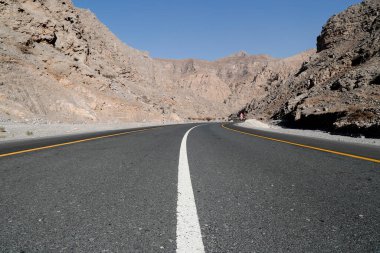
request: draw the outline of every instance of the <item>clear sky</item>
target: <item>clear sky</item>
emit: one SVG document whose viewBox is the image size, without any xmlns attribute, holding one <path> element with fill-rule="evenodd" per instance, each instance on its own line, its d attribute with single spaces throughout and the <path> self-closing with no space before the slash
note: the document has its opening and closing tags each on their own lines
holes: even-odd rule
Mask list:
<svg viewBox="0 0 380 253">
<path fill-rule="evenodd" d="M 316 37 L 329 17 L 340 12 L 349 6 L 361 2 L 361 0 L 238 0 L 72 0 L 77 7 L 89 9 L 115 34 L 125 43 L 140 50 L 148 51 L 152 57 L 177 59 L 186 58 L 194 58 L 212 60 L 240 51 L 245 51 L 251 54 L 267 54 L 277 57 L 287 57 L 308 49 L 316 47 Z"/>
</svg>

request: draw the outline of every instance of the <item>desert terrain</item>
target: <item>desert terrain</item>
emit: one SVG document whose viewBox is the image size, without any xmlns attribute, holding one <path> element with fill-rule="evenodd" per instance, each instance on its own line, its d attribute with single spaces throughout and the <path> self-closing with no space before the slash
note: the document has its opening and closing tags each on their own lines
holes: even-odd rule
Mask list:
<svg viewBox="0 0 380 253">
<path fill-rule="evenodd" d="M 111 124 L 145 122 L 153 123 L 225 120 L 243 110 L 248 111 L 248 117 L 268 122 L 275 120 L 284 126 L 297 128 L 320 129 L 348 135 L 361 135 L 378 138 L 379 132 L 380 87 L 379 82 L 379 2 L 371 0 L 365 1 L 331 18 L 324 27 L 317 41 L 317 47 L 285 59 L 279 59 L 266 55 L 251 55 L 241 52 L 213 61 L 192 59 L 176 60 L 151 58 L 148 52 L 139 51 L 123 43 L 88 10 L 76 8 L 70 0 L 57 1 L 51 0 L 0 1 L 0 122 L 39 125 L 65 123 L 74 124 L 107 123 Z"/>
</svg>

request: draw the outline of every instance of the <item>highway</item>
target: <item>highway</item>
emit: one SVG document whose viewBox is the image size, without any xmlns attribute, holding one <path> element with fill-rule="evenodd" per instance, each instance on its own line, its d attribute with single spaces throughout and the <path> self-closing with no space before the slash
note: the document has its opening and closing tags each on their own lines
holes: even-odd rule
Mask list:
<svg viewBox="0 0 380 253">
<path fill-rule="evenodd" d="M 112 131 L 20 141 L 0 144 L 0 252 L 227 252 L 380 252 L 380 146 L 353 144 L 241 128 L 228 124 L 213 123 L 209 124 L 189 124 L 137 129 Z"/>
</svg>

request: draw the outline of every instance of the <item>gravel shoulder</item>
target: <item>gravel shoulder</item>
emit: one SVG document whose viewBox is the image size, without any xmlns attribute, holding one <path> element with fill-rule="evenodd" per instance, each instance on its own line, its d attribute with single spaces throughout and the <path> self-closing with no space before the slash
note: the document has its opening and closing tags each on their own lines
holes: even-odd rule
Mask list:
<svg viewBox="0 0 380 253">
<path fill-rule="evenodd" d="M 165 123 L 107 123 L 85 124 L 70 124 L 62 123 L 44 124 L 40 123 L 36 124 L 20 123 L 6 122 L 0 123 L 0 143 L 11 142 L 17 140 L 22 140 L 47 137 L 69 135 L 102 131 L 111 130 L 126 129 L 155 126 L 174 124 L 169 122 Z"/>
<path fill-rule="evenodd" d="M 346 136 L 336 135 L 321 131 L 310 130 L 294 129 L 285 128 L 269 123 L 265 123 L 255 119 L 249 119 L 244 122 L 235 124 L 238 126 L 248 128 L 255 129 L 272 132 L 282 133 L 300 136 L 304 136 L 323 139 L 333 140 L 337 141 L 353 143 L 357 143 L 371 145 L 380 146 L 380 139 L 364 138 L 365 137 L 358 138 Z"/>
</svg>

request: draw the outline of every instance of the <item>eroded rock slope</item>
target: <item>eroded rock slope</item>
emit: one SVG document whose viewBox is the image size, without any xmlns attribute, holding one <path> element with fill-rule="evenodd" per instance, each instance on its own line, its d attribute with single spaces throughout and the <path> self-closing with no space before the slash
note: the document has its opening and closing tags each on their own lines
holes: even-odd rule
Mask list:
<svg viewBox="0 0 380 253">
<path fill-rule="evenodd" d="M 380 2 L 376 0 L 368 0 L 349 8 L 345 11 L 329 19 L 317 40 L 317 53 L 308 61 L 303 64 L 299 71 L 286 82 L 281 84 L 274 82 L 269 86 L 269 90 L 264 97 L 253 97 L 252 101 L 247 107 L 250 116 L 268 120 L 273 119 L 281 120 L 284 125 L 295 127 L 314 129 L 322 129 L 344 134 L 363 135 L 375 137 L 380 137 Z"/>
<path fill-rule="evenodd" d="M 25 121 L 60 122 L 161 121 L 184 121 L 190 119 L 224 118 L 245 105 L 254 97 L 261 97 L 268 93 L 269 86 L 273 81 L 284 83 L 314 52 L 310 51 L 288 59 L 275 59 L 268 56 L 252 56 L 242 53 L 212 62 L 189 59 L 185 60 L 167 60 L 153 59 L 146 53 L 129 47 L 116 38 L 90 11 L 75 8 L 69 0 L 0 0 L 0 120 Z"/>
</svg>

